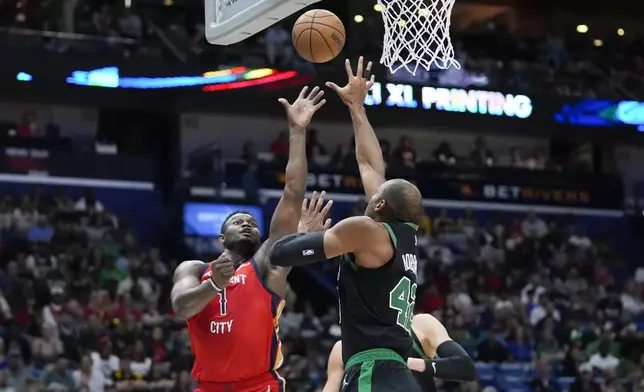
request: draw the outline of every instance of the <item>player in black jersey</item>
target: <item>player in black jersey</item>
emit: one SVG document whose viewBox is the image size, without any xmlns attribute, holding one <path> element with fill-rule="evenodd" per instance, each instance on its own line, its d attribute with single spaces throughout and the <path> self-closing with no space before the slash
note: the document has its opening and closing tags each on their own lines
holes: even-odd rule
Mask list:
<svg viewBox="0 0 644 392">
<path fill-rule="evenodd" d="M 322 226 L 325 219 L 321 204 L 316 199 L 303 208 L 298 233 L 286 236 L 276 242 L 271 252 L 270 259 L 273 265 L 285 267 L 310 263 L 342 256 L 338 282 L 340 305 L 341 330 L 343 340 L 342 355 L 346 370 L 343 392 L 356 391 L 363 392 L 396 391 L 413 392 L 419 389 L 407 365 L 407 359 L 412 349 L 411 323 L 415 302 L 417 263 L 417 226 L 424 214 L 421 195 L 416 186 L 402 179 L 385 181 L 385 167 L 379 143 L 367 119 L 363 103 L 375 79 L 363 76 L 363 60 L 361 56 L 354 76 L 349 60 L 345 61 L 349 83 L 342 88 L 330 82 L 326 85 L 335 90 L 350 110 L 355 132 L 357 161 L 365 191 L 369 202 L 364 216 L 342 220 L 331 229 L 323 231 Z M 365 71 L 370 72 L 372 65 L 370 61 Z"/>
<path fill-rule="evenodd" d="M 444 326 L 430 314 L 416 314 L 412 320 L 412 336 L 414 340 L 413 351 L 408 360 L 408 364 L 422 392 L 437 392 L 434 378 L 439 378 L 450 381 L 473 381 L 476 377 L 476 371 L 472 359 L 466 354 L 461 354 L 450 358 L 449 361 L 458 361 L 458 374 L 441 374 L 437 375 L 434 369 L 440 367 L 441 362 L 445 362 L 447 358 L 436 358 L 436 353 L 439 349 L 443 351 L 444 344 L 455 344 L 449 336 Z M 341 353 L 342 342 L 338 341 L 334 346 L 328 359 L 327 380 L 322 392 L 337 392 L 341 389 L 345 372 Z M 438 362 L 438 366 L 433 364 Z"/>
</svg>

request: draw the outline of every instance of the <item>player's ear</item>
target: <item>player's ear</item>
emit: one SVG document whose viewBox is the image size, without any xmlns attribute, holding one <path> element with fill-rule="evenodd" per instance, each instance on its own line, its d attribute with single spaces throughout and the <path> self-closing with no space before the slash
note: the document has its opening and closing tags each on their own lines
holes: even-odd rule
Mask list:
<svg viewBox="0 0 644 392">
<path fill-rule="evenodd" d="M 378 212 L 382 211 L 385 208 L 386 204 L 386 200 L 382 199 L 376 203 L 374 210 Z"/>
<path fill-rule="evenodd" d="M 224 234 L 223 233 L 219 235 L 219 241 L 223 246 L 225 239 Z"/>
</svg>

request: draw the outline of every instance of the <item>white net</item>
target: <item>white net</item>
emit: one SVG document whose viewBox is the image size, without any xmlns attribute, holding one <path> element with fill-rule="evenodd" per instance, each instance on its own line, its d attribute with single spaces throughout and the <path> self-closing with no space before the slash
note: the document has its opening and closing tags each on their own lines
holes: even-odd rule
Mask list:
<svg viewBox="0 0 644 392">
<path fill-rule="evenodd" d="M 460 69 L 460 64 L 454 58 L 454 51 L 449 34 L 451 15 L 455 0 L 377 0 L 383 17 L 385 31 L 382 56 L 380 62 L 389 68 L 392 73 L 404 68 L 414 75 L 419 66 L 429 70 L 433 66 L 443 70 L 453 66 Z"/>
</svg>

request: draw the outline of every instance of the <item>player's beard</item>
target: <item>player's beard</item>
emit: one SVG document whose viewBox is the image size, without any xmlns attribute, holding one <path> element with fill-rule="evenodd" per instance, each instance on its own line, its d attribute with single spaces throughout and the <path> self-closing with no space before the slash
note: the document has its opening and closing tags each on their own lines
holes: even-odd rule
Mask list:
<svg viewBox="0 0 644 392">
<path fill-rule="evenodd" d="M 240 260 L 245 261 L 250 259 L 256 253 L 259 248 L 260 244 L 259 240 L 248 238 L 243 238 L 238 240 L 231 244 L 224 244 L 226 248 L 236 255 L 240 257 Z"/>
</svg>

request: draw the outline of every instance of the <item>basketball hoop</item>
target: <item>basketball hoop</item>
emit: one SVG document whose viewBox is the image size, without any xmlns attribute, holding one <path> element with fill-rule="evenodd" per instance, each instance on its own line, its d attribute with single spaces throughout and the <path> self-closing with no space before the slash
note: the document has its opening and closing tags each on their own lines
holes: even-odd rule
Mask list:
<svg viewBox="0 0 644 392">
<path fill-rule="evenodd" d="M 209 43 L 217 45 L 230 45 L 243 40 L 267 28 L 288 16 L 304 8 L 322 0 L 205 0 L 205 25 L 206 38 Z"/>
<path fill-rule="evenodd" d="M 429 71 L 432 66 L 444 70 L 452 66 L 461 69 L 458 61 L 454 59 L 454 51 L 449 34 L 451 15 L 455 0 L 377 0 L 382 14 L 385 30 L 382 56 L 380 62 L 389 68 L 392 74 L 402 68 L 415 75 L 419 66 Z"/>
</svg>

